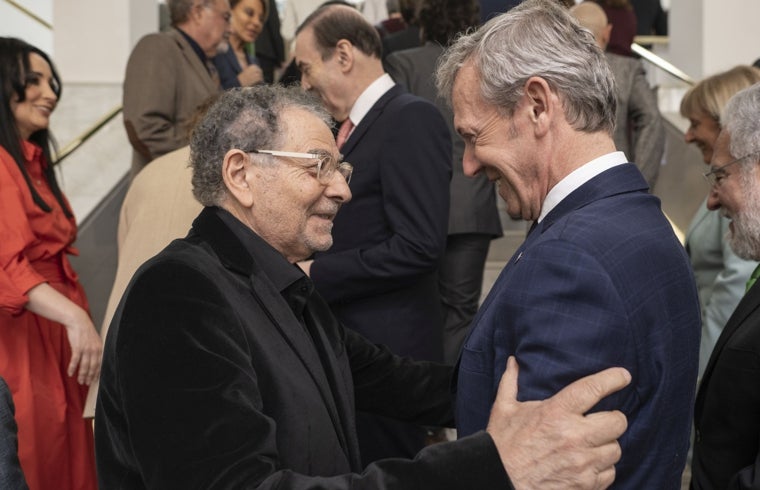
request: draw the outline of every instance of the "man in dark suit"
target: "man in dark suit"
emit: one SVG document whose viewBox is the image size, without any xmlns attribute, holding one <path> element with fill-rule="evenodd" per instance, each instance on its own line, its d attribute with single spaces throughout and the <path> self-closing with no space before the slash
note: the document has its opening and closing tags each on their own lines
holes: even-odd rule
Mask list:
<svg viewBox="0 0 760 490">
<path fill-rule="evenodd" d="M 694 423 L 695 427 L 691 488 L 695 490 L 760 489 L 760 382 L 760 285 L 756 284 L 757 269 L 748 282 L 748 290 L 737 306 L 720 335 L 704 372 L 696 400 Z M 722 130 L 714 146 L 711 169 L 706 175 L 712 186 L 707 205 L 710 210 L 718 210 L 731 220 L 727 239 L 734 252 L 744 260 L 760 260 L 760 118 L 760 83 L 735 94 L 721 114 Z"/>
<path fill-rule="evenodd" d="M 651 88 L 646 78 L 646 74 L 640 60 L 608 52 L 604 52 L 615 80 L 617 99 L 617 107 L 615 129 L 613 138 L 617 149 L 623 152 L 635 162 L 651 189 L 653 189 L 659 172 L 665 147 L 665 131 L 655 93 Z M 595 1 L 587 0 L 571 8 L 572 15 L 593 34 L 599 47 L 604 51 L 607 47 L 613 27 L 609 22 L 604 10 Z"/>
<path fill-rule="evenodd" d="M 220 90 L 219 79 L 210 60 L 229 35 L 230 25 L 230 9 L 228 0 L 212 0 L 204 3 L 191 0 L 168 0 L 168 4 L 172 27 L 166 32 L 150 34 L 142 38 L 134 48 L 127 63 L 123 95 L 123 107 L 124 123 L 129 141 L 133 148 L 132 171 L 133 176 L 152 160 L 188 144 L 188 125 L 200 104 Z"/>
<path fill-rule="evenodd" d="M 687 453 L 697 371 L 700 324 L 700 308 L 688 258 L 637 168 L 615 149 L 613 137 L 616 98 L 612 73 L 593 37 L 553 0 L 528 0 L 469 35 L 460 38 L 446 53 L 437 74 L 441 93 L 453 101 L 455 127 L 465 140 L 464 169 L 469 175 L 482 171 L 497 184 L 510 216 L 535 222 L 532 231 L 501 273 L 477 315 L 460 357 L 456 412 L 459 435 L 470 435 L 486 425 L 506 357 L 517 356 L 522 372 L 517 395 L 521 400 L 540 400 L 552 395 L 569 380 L 607 366 L 622 364 L 633 373 L 633 384 L 597 408 L 616 403 L 629 417 L 629 429 L 621 439 L 622 458 L 617 467 L 615 489 L 678 489 Z"/>
<path fill-rule="evenodd" d="M 333 232 L 335 243 L 329 251 L 316 254 L 313 261 L 304 263 L 304 268 L 343 324 L 377 343 L 386 345 L 395 354 L 423 360 L 442 361 L 442 316 L 437 281 L 437 268 L 445 248 L 449 210 L 449 183 L 451 175 L 451 139 L 444 119 L 433 104 L 407 92 L 382 70 L 379 34 L 357 10 L 343 5 L 330 5 L 319 8 L 297 30 L 295 60 L 302 74 L 301 87 L 318 95 L 336 121 L 342 121 L 338 146 L 345 159 L 353 164 L 356 171 L 350 187 L 354 198 L 335 219 Z M 365 463 L 384 457 L 412 457 L 424 444 L 425 435 L 423 429 L 361 414 L 359 425 L 360 442 Z"/>
<path fill-rule="evenodd" d="M 193 194 L 205 206 L 185 239 L 177 240 L 138 270 L 122 298 L 107 337 L 96 415 L 96 449 L 100 487 L 108 490 L 189 488 L 216 489 L 389 489 L 416 490 L 546 488 L 549 481 L 571 489 L 605 488 L 614 478 L 613 465 L 621 455 L 616 439 L 625 429 L 625 418 L 619 411 L 584 417 L 584 413 L 605 396 L 631 381 L 625 370 L 615 368 L 575 382 L 549 401 L 524 403 L 516 402 L 517 364 L 511 359 L 488 429 L 463 440 L 427 447 L 413 460 L 387 460 L 362 469 L 354 422 L 355 410 L 370 410 L 411 421 L 440 424 L 451 420 L 450 367 L 400 358 L 342 327 L 312 283 L 294 263 L 331 246 L 331 222 L 341 205 L 350 199 L 351 166 L 340 161 L 327 114 L 316 100 L 296 88 L 260 86 L 224 92 L 195 130 L 191 144 Z"/>
<path fill-rule="evenodd" d="M 280 32 L 280 18 L 276 1 L 271 1 L 269 4 L 267 19 L 260 34 L 255 41 L 255 52 L 260 64 L 264 77 L 265 83 L 274 83 L 275 79 L 275 71 L 280 68 L 285 59 L 285 51 L 284 42 Z"/>
<path fill-rule="evenodd" d="M 426 36 L 424 46 L 392 53 L 384 61 L 387 70 L 397 83 L 404 85 L 409 91 L 434 103 L 446 120 L 453 142 L 452 168 L 453 172 L 450 184 L 450 208 L 446 248 L 439 271 L 439 286 L 444 316 L 443 330 L 444 362 L 454 365 L 458 359 L 462 344 L 478 307 L 481 296 L 485 264 L 491 240 L 502 235 L 502 228 L 497 209 L 494 185 L 484 175 L 466 176 L 462 166 L 464 142 L 456 133 L 450 108 L 443 99 L 437 96 L 434 77 L 436 64 L 446 45 L 460 33 L 479 24 L 477 0 L 426 0 L 422 4 L 417 20 Z"/>
</svg>

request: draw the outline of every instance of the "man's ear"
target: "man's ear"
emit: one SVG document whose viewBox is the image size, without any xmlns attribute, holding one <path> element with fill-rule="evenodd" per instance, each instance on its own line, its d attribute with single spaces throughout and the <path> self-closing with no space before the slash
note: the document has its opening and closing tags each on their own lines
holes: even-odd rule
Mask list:
<svg viewBox="0 0 760 490">
<path fill-rule="evenodd" d="M 340 39 L 336 45 L 334 54 L 337 58 L 338 63 L 342 72 L 346 73 L 352 68 L 354 61 L 354 47 L 352 43 L 345 39 Z"/>
<path fill-rule="evenodd" d="M 529 116 L 534 126 L 534 131 L 537 136 L 542 136 L 547 132 L 557 109 L 556 105 L 560 101 L 551 90 L 546 80 L 540 77 L 535 76 L 528 79 L 524 87 L 524 94 L 529 110 Z"/>
<path fill-rule="evenodd" d="M 222 165 L 222 175 L 224 183 L 231 197 L 244 207 L 249 208 L 253 205 L 253 190 L 251 187 L 251 180 L 254 176 L 252 167 L 249 163 L 249 156 L 241 150 L 234 149 L 228 151 L 225 155 Z"/>
</svg>

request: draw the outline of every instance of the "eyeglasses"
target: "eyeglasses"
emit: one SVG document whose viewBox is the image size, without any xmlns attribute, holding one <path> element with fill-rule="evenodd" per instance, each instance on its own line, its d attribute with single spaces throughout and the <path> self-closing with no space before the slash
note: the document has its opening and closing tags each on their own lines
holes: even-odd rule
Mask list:
<svg viewBox="0 0 760 490">
<path fill-rule="evenodd" d="M 725 170 L 728 167 L 760 153 L 760 152 L 755 151 L 736 159 L 729 162 L 721 166 L 714 168 L 707 172 L 703 174 L 704 177 L 707 181 L 711 187 L 719 187 L 723 179 L 727 176 Z"/>
<path fill-rule="evenodd" d="M 350 183 L 353 167 L 350 163 L 337 160 L 328 153 L 306 153 L 255 149 L 248 152 L 255 154 L 266 154 L 278 157 L 283 157 L 301 159 L 317 160 L 314 164 L 304 167 L 316 176 L 317 180 L 323 185 L 329 184 L 336 170 L 345 180 L 347 184 Z"/>
</svg>

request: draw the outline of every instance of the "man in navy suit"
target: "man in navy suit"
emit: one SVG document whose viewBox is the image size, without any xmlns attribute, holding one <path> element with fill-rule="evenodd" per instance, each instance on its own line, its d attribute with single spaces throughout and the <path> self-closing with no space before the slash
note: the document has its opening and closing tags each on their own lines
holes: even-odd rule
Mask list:
<svg viewBox="0 0 760 490">
<path fill-rule="evenodd" d="M 701 311 L 688 259 L 637 167 L 615 150 L 613 139 L 616 99 L 612 73 L 590 33 L 579 26 L 566 11 L 551 0 L 529 0 L 459 40 L 448 50 L 437 73 L 439 91 L 453 103 L 455 128 L 465 141 L 464 168 L 469 175 L 482 171 L 497 184 L 510 216 L 535 222 L 534 227 L 501 274 L 481 308 L 460 357 L 457 385 L 456 417 L 460 438 L 486 426 L 506 358 L 515 355 L 521 367 L 517 398 L 541 401 L 572 379 L 611 365 L 625 366 L 633 374 L 632 384 L 594 409 L 617 406 L 628 416 L 629 428 L 620 441 L 623 455 L 616 467 L 615 489 L 678 489 L 686 457 L 696 381 Z"/>
<path fill-rule="evenodd" d="M 730 489 L 760 489 L 760 419 L 757 415 L 760 411 L 760 327 L 760 287 L 757 283 L 757 268 L 748 282 L 746 292 L 720 334 L 704 372 L 696 400 L 695 413 L 695 438 L 693 455 L 691 488 L 695 490 Z M 736 255 L 745 260 L 760 260 L 760 124 L 757 115 L 760 110 L 760 84 L 756 84 L 735 95 L 727 104 L 721 116 L 722 131 L 715 144 L 710 172 L 705 175 L 713 186 L 706 205 L 712 210 L 717 210 L 730 219 L 727 240 Z"/>
<path fill-rule="evenodd" d="M 312 262 L 303 263 L 303 267 L 342 323 L 376 343 L 387 345 L 395 354 L 421 360 L 442 361 L 442 315 L 436 270 L 445 248 L 448 226 L 452 144 L 447 125 L 437 108 L 426 100 L 408 93 L 382 70 L 380 36 L 358 11 L 345 5 L 328 5 L 317 10 L 299 27 L 296 37 L 295 60 L 302 74 L 301 87 L 319 96 L 335 120 L 342 121 L 338 144 L 344 159 L 354 165 L 355 170 L 351 184 L 352 199 L 335 219 L 333 231 L 334 245 L 329 251 L 317 253 Z M 359 434 L 364 463 L 385 457 L 412 457 L 423 446 L 425 434 L 421 428 L 378 417 L 359 416 Z"/>
</svg>

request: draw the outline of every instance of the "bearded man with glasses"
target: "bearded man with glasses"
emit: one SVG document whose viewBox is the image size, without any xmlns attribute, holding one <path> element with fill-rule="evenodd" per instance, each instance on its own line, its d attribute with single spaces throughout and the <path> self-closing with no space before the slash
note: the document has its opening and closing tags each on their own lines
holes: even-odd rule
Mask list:
<svg viewBox="0 0 760 490">
<path fill-rule="evenodd" d="M 694 440 L 691 488 L 695 490 L 720 489 L 760 489 L 760 449 L 757 444 L 760 437 L 760 382 L 760 287 L 756 284 L 760 271 L 758 266 L 747 283 L 746 292 L 720 334 L 705 369 L 697 395 L 694 414 Z M 730 220 L 727 240 L 736 255 L 745 260 L 760 260 L 760 131 L 760 83 L 739 92 L 730 99 L 721 116 L 722 130 L 715 144 L 710 171 L 704 175 L 712 185 L 707 202 L 708 209 L 717 210 Z"/>
</svg>

